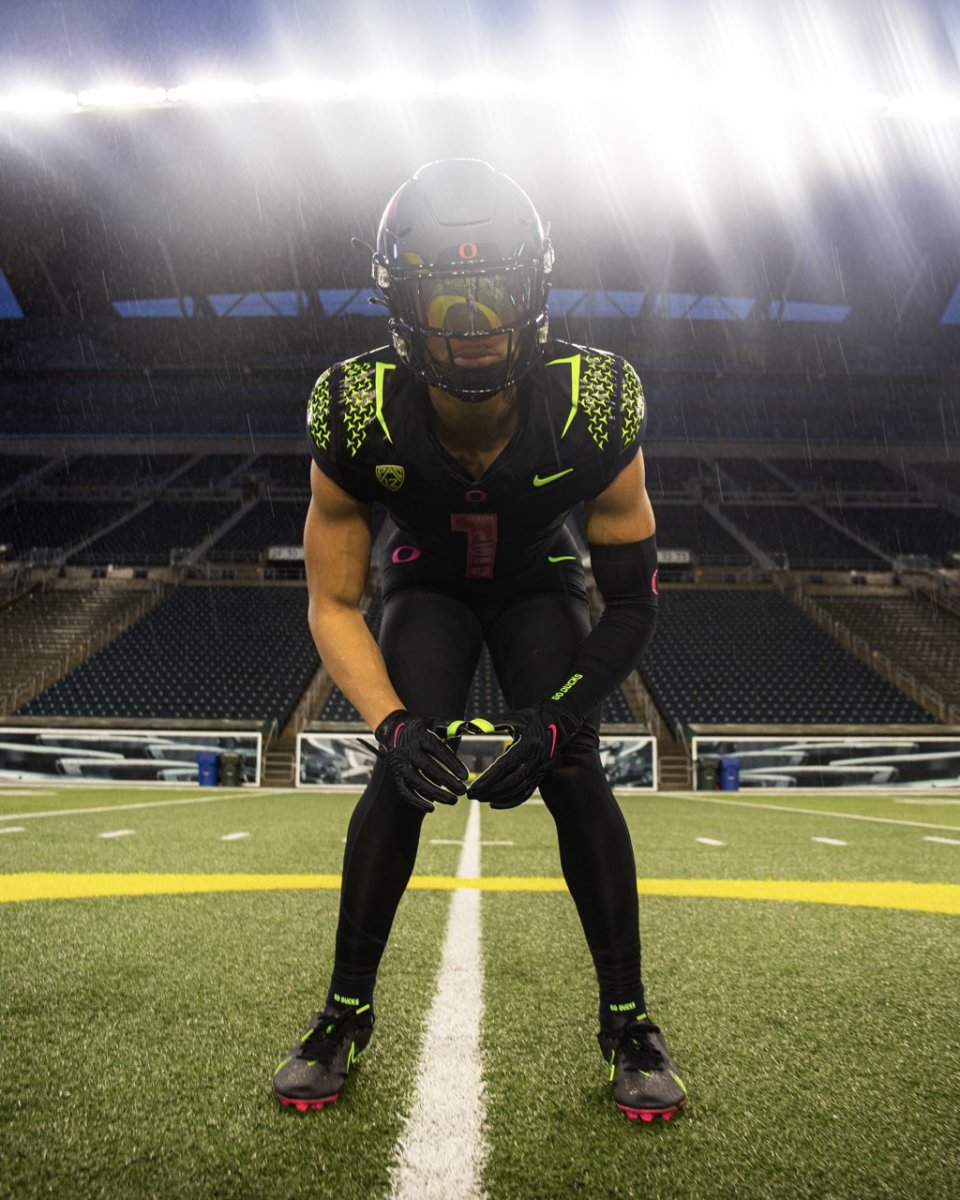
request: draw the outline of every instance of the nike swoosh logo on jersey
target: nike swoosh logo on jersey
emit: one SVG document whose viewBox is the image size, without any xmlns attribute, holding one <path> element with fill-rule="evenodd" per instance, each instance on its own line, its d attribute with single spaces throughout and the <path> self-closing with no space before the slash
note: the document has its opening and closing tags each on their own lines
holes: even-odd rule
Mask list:
<svg viewBox="0 0 960 1200">
<path fill-rule="evenodd" d="M 544 486 L 572 472 L 575 468 L 568 468 L 557 473 L 542 477 L 537 473 L 533 478 L 533 485 L 536 487 Z"/>
</svg>

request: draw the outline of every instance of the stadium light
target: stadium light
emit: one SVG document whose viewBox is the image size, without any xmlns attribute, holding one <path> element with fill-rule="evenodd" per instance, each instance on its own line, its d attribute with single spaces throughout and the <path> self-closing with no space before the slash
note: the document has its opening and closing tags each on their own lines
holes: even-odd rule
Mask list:
<svg viewBox="0 0 960 1200">
<path fill-rule="evenodd" d="M 255 101 L 257 97 L 257 85 L 239 81 L 210 79 L 179 86 L 166 90 L 167 100 L 172 104 L 187 104 L 201 106 L 214 106 Z"/>
<path fill-rule="evenodd" d="M 76 95 L 80 106 L 85 109 L 101 108 L 114 109 L 126 109 L 142 107 L 155 107 L 165 104 L 167 97 L 166 89 L 161 87 L 153 88 L 123 85 L 118 85 L 81 91 Z"/>
<path fill-rule="evenodd" d="M 74 93 L 50 90 L 32 90 L 4 96 L 0 95 L 0 112 L 7 112 L 26 116 L 39 115 L 47 115 L 79 111 L 77 95 Z"/>
<path fill-rule="evenodd" d="M 35 115 L 88 112 L 97 110 L 183 106 L 211 107 L 253 103 L 319 105 L 347 102 L 449 102 L 469 104 L 548 98 L 552 103 L 587 111 L 618 109 L 625 115 L 669 119 L 680 114 L 698 116 L 705 111 L 735 116 L 738 124 L 761 110 L 764 121 L 778 114 L 826 118 L 876 117 L 947 123 L 960 122 L 960 95 L 922 93 L 891 95 L 840 80 L 814 88 L 795 90 L 763 69 L 747 72 L 738 80 L 725 71 L 722 79 L 672 72 L 667 57 L 644 74 L 644 88 L 638 89 L 635 80 L 614 75 L 577 78 L 555 76 L 512 78 L 490 72 L 435 79 L 405 75 L 395 76 L 369 75 L 351 80 L 302 77 L 269 80 L 259 84 L 233 80 L 200 80 L 170 88 L 124 85 L 90 88 L 75 92 L 39 89 L 0 95 L 0 114 Z"/>
</svg>

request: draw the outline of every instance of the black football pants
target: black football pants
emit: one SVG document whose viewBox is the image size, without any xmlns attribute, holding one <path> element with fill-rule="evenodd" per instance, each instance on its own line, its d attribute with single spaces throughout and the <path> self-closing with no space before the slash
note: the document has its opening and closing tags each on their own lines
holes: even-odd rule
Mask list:
<svg viewBox="0 0 960 1200">
<path fill-rule="evenodd" d="M 489 714 L 465 714 L 465 702 L 485 640 L 509 708 L 521 708 L 547 697 L 568 677 L 570 665 L 591 624 L 586 596 L 574 573 L 554 570 L 531 583 L 510 589 L 430 589 L 422 584 L 393 590 L 385 598 L 379 639 L 391 680 L 404 705 L 414 714 L 448 719 Z M 556 824 L 563 875 L 578 911 L 603 994 L 642 1000 L 638 906 L 634 852 L 625 820 L 608 784 L 598 755 L 598 711 L 564 750 L 558 762 L 541 783 L 540 792 Z M 346 844 L 334 976 L 339 987 L 370 996 L 399 901 L 413 872 L 424 813 L 402 799 L 382 758 L 351 817 Z"/>
</svg>

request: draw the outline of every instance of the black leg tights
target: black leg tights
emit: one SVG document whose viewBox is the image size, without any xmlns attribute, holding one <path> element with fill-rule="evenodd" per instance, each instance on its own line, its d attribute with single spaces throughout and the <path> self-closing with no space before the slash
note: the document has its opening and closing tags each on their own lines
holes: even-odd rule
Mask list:
<svg viewBox="0 0 960 1200">
<path fill-rule="evenodd" d="M 601 994 L 607 1003 L 634 1000 L 642 1012 L 644 1006 L 640 960 L 640 939 L 635 858 L 631 839 L 622 812 L 608 784 L 597 751 L 587 748 L 565 753 L 561 763 L 543 781 L 539 790 L 556 824 L 562 872 L 575 904 L 595 966 Z"/>
</svg>

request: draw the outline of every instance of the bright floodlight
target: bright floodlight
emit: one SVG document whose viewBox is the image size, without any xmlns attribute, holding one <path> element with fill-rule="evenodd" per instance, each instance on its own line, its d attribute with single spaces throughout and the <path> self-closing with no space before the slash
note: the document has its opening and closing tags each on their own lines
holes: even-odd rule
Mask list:
<svg viewBox="0 0 960 1200">
<path fill-rule="evenodd" d="M 81 106 L 85 108 L 111 108 L 116 109 L 146 107 L 155 107 L 164 103 L 167 97 L 166 89 L 119 85 L 80 91 L 77 97 Z"/>
<path fill-rule="evenodd" d="M 174 104 L 185 103 L 204 106 L 254 101 L 257 95 L 256 85 L 238 81 L 220 80 L 206 80 L 167 89 L 167 99 Z"/>
<path fill-rule="evenodd" d="M 51 90 L 34 90 L 0 97 L 0 111 L 28 115 L 38 115 L 77 111 L 77 94 Z"/>
</svg>

